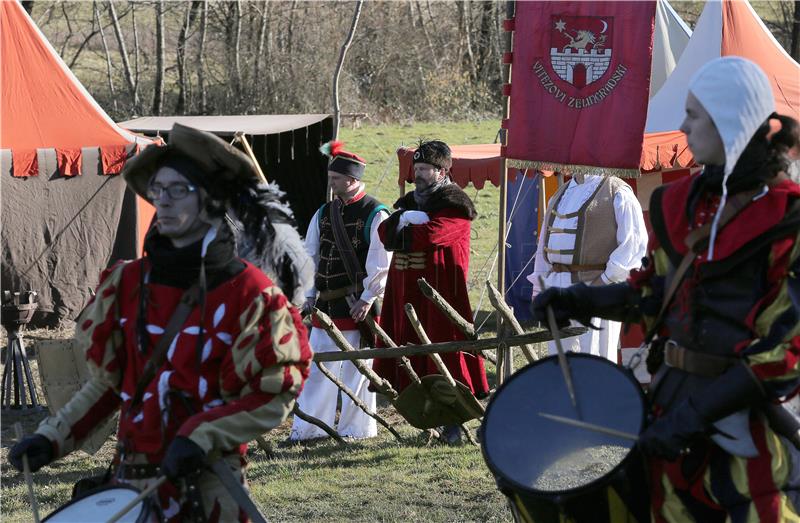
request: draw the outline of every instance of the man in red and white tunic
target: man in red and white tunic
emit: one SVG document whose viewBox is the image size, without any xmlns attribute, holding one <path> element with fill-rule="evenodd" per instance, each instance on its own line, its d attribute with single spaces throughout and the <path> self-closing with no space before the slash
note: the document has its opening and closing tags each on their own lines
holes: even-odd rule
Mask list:
<svg viewBox="0 0 800 523">
<path fill-rule="evenodd" d="M 75 341 L 84 348 L 91 379 L 59 412 L 43 421 L 34 435 L 17 444 L 9 456 L 13 465 L 25 454 L 35 470 L 71 452 L 116 412 L 120 412 L 115 479 L 142 489 L 164 474 L 169 480 L 158 489 L 157 502 L 167 521 L 176 522 L 205 517 L 207 521 L 246 521 L 245 514 L 207 466 L 211 459 L 223 459 L 243 485 L 247 442 L 279 425 L 288 416 L 307 376 L 312 353 L 299 315 L 278 287 L 261 270 L 237 257 L 233 234 L 224 217 L 227 207 L 240 205 L 246 191 L 261 191 L 250 160 L 215 136 L 175 124 L 167 147 L 149 148 L 127 164 L 123 174 L 129 186 L 155 206 L 157 218 L 145 241 L 145 257 L 117 264 L 103 273 L 95 296 L 77 320 Z M 160 364 L 152 355 L 186 290 L 197 286 L 199 299 L 172 339 Z M 150 380 L 141 379 L 150 360 L 158 365 Z M 185 494 L 190 484 L 198 499 Z"/>
</svg>

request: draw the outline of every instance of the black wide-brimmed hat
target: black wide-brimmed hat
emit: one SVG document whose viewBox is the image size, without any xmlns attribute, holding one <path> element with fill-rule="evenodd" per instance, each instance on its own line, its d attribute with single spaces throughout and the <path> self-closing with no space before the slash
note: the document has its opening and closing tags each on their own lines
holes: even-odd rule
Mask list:
<svg viewBox="0 0 800 523">
<path fill-rule="evenodd" d="M 177 169 L 193 182 L 203 187 L 214 200 L 229 201 L 240 190 L 246 186 L 255 185 L 258 181 L 258 175 L 250 158 L 242 152 L 213 134 L 176 123 L 171 129 L 167 146 L 150 146 L 126 163 L 122 173 L 127 184 L 140 196 L 148 201 L 147 188 L 152 176 L 163 166 L 168 164 L 191 166 L 191 169 Z"/>
</svg>

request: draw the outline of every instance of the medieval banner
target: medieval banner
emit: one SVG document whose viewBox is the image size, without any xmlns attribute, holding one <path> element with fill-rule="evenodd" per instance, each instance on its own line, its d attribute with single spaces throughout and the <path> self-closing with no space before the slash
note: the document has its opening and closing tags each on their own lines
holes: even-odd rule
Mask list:
<svg viewBox="0 0 800 523">
<path fill-rule="evenodd" d="M 509 133 L 504 153 L 511 166 L 575 173 L 599 172 L 624 176 L 637 176 L 648 105 L 655 6 L 655 1 L 605 2 L 516 2 L 510 88 L 510 118 L 502 123 Z"/>
</svg>

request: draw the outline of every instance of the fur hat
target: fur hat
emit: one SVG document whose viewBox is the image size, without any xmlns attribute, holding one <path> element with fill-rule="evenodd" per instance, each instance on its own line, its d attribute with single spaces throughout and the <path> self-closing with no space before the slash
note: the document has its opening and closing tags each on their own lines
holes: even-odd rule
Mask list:
<svg viewBox="0 0 800 523">
<path fill-rule="evenodd" d="M 451 150 L 445 142 L 437 140 L 420 142 L 413 156 L 413 163 L 425 163 L 433 165 L 448 172 L 452 166 L 452 155 Z"/>
<path fill-rule="evenodd" d="M 176 123 L 170 131 L 168 144 L 164 147 L 150 146 L 125 164 L 122 174 L 127 184 L 140 196 L 148 201 L 147 188 L 152 176 L 163 166 L 169 166 L 182 173 L 193 182 L 203 187 L 212 199 L 220 201 L 227 207 L 240 191 L 246 186 L 258 184 L 258 176 L 252 161 L 242 152 L 213 134 Z"/>
<path fill-rule="evenodd" d="M 329 163 L 328 170 L 354 178 L 361 181 L 365 171 L 366 163 L 364 159 L 353 153 L 348 152 L 343 149 L 345 143 L 338 141 L 331 141 L 320 147 L 320 152 L 329 157 Z"/>
</svg>

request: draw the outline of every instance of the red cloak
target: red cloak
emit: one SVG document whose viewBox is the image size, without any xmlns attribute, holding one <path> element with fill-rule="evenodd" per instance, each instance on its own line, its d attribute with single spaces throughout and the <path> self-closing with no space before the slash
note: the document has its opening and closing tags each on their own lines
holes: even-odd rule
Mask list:
<svg viewBox="0 0 800 523">
<path fill-rule="evenodd" d="M 470 222 L 475 215 L 474 208 L 466 195 L 452 183 L 447 193 L 457 191 L 455 205 L 428 211 L 430 221 L 421 225 L 408 225 L 395 235 L 398 212 L 378 226 L 380 237 L 387 249 L 395 252 L 389 273 L 381 317 L 381 326 L 398 345 L 421 343 L 404 312 L 405 302 L 413 305 L 426 332 L 433 342 L 464 340 L 465 336 L 421 292 L 416 280 L 423 278 L 443 296 L 461 316 L 471 321 L 472 315 L 467 288 L 467 279 L 470 249 Z M 489 388 L 482 357 L 465 351 L 440 355 L 454 379 L 466 385 L 478 398 L 488 394 Z M 411 381 L 396 359 L 382 358 L 374 361 L 373 369 L 381 376 L 390 381 L 395 389 L 401 392 Z M 421 376 L 440 373 L 429 356 L 410 356 L 414 370 Z M 414 202 L 411 193 L 397 202 Z M 462 199 L 466 199 L 471 209 L 465 210 Z"/>
</svg>

